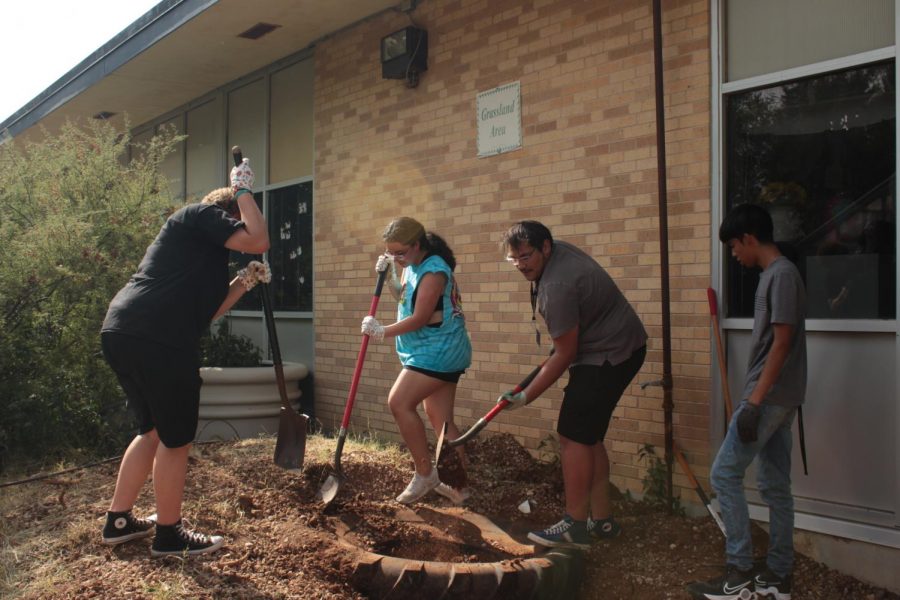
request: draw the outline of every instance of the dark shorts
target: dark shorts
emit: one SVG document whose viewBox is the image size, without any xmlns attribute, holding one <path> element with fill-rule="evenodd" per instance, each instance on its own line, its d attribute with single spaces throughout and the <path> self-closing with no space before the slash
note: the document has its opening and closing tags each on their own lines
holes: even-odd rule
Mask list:
<svg viewBox="0 0 900 600">
<path fill-rule="evenodd" d="M 430 377 L 438 379 L 442 381 L 453 383 L 458 383 L 461 376 L 465 371 L 447 372 L 439 372 L 430 370 L 408 365 L 403 368 L 423 374 Z"/>
<path fill-rule="evenodd" d="M 156 429 L 162 443 L 169 448 L 181 447 L 193 441 L 198 423 L 199 394 L 202 381 L 199 375 L 199 361 L 197 352 L 169 347 L 148 340 L 112 332 L 102 332 L 101 337 L 103 354 L 115 373 L 122 388 L 127 396 L 129 405 L 137 417 L 141 435 Z"/>
<path fill-rule="evenodd" d="M 612 414 L 622 395 L 643 364 L 646 354 L 646 345 L 637 350 L 625 361 L 617 365 L 612 365 L 607 361 L 603 366 L 589 365 L 577 365 L 569 369 L 569 376 L 558 418 L 557 433 L 571 440 L 587 445 L 593 445 L 604 440 L 608 429 Z"/>
</svg>

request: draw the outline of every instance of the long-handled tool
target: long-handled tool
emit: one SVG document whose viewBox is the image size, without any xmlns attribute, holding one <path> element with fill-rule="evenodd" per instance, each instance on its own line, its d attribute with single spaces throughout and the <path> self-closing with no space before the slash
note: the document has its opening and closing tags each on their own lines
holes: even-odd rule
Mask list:
<svg viewBox="0 0 900 600">
<path fill-rule="evenodd" d="M 435 464 L 442 482 L 457 489 L 465 488 L 467 481 L 467 476 L 457 453 L 454 448 L 462 445 L 472 439 L 498 414 L 510 404 L 508 400 L 500 399 L 490 411 L 456 439 L 447 439 L 448 423 L 444 423 L 437 441 L 435 455 Z M 546 359 L 534 369 L 512 390 L 513 394 L 520 392 L 528 386 L 538 374 L 545 364 Z"/>
<path fill-rule="evenodd" d="M 358 386 L 369 339 L 368 335 L 363 334 L 360 348 L 340 428 L 334 457 L 333 470 L 317 493 L 317 498 L 327 505 L 334 499 L 346 478 L 342 472 L 340 460 L 347 434 L 352 410 Z M 387 270 L 379 272 L 368 315 L 374 317 L 381 294 Z"/>
<path fill-rule="evenodd" d="M 274 463 L 281 468 L 298 471 L 302 468 L 304 459 L 308 417 L 299 413 L 291 406 L 287 393 L 282 362 L 271 302 L 269 283 L 260 283 L 258 286 L 264 314 L 281 403 L 278 432 L 274 454 Z M 233 146 L 232 151 L 235 167 L 243 161 L 240 146 Z"/>
<path fill-rule="evenodd" d="M 694 490 L 704 505 L 707 510 L 718 526 L 724 536 L 727 536 L 725 526 L 722 520 L 712 506 L 708 497 L 694 475 L 686 459 L 678 446 L 673 443 L 674 455 L 688 479 L 694 488 Z"/>
<path fill-rule="evenodd" d="M 709 287 L 707 291 L 711 319 L 715 337 L 718 362 L 726 410 L 726 419 L 730 422 L 733 410 L 727 376 L 727 367 L 718 318 L 718 307 L 716 293 L 714 289 Z"/>
</svg>

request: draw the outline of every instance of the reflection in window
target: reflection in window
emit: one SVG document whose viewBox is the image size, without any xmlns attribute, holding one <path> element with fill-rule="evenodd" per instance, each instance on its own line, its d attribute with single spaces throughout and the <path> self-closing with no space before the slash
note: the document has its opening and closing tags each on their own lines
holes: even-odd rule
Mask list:
<svg viewBox="0 0 900 600">
<path fill-rule="evenodd" d="M 895 77 L 893 64 L 879 64 L 823 75 L 768 88 L 736 93 L 726 97 L 726 210 L 745 201 L 765 206 L 773 217 L 776 242 L 784 254 L 796 263 L 806 282 L 809 318 L 886 319 L 895 318 Z M 729 259 L 727 270 L 728 317 L 751 317 L 758 272 L 748 270 Z"/>
<path fill-rule="evenodd" d="M 312 311 L 313 264 L 312 229 L 313 204 L 312 181 L 279 188 L 269 192 L 269 210 L 267 216 L 271 246 L 268 255 L 273 274 L 271 285 L 274 310 L 291 311 Z"/>
<path fill-rule="evenodd" d="M 267 257 L 272 273 L 270 289 L 274 311 L 312 311 L 312 276 L 313 268 L 312 237 L 312 182 L 303 182 L 267 192 L 268 200 L 267 222 L 269 233 L 270 247 Z M 255 290 L 244 295 L 233 309 L 262 311 L 261 300 Z M 234 273 L 250 261 L 260 259 L 257 255 L 232 252 L 230 259 L 230 271 Z M 253 196 L 262 211 L 262 194 L 258 193 Z"/>
</svg>

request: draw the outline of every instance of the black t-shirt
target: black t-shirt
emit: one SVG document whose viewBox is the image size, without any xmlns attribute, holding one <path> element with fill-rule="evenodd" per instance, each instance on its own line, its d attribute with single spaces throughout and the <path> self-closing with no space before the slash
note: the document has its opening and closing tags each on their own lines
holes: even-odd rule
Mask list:
<svg viewBox="0 0 900 600">
<path fill-rule="evenodd" d="M 180 209 L 167 220 L 154 241 L 147 249 L 137 271 L 112 300 L 101 331 L 113 331 L 153 341 L 177 348 L 196 348 L 200 336 L 227 295 L 229 251 L 224 245 L 233 233 L 243 226 L 243 222 L 234 219 L 218 206 L 206 204 L 191 204 Z"/>
</svg>

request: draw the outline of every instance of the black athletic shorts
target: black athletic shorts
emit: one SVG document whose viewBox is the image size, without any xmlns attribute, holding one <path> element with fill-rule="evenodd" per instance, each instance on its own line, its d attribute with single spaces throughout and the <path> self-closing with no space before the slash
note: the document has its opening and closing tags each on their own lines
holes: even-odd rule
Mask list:
<svg viewBox="0 0 900 600">
<path fill-rule="evenodd" d="M 557 433 L 580 444 L 593 445 L 604 440 L 608 429 L 612 414 L 622 395 L 643 364 L 646 354 L 646 345 L 637 350 L 625 361 L 617 365 L 612 365 L 607 361 L 603 366 L 591 365 L 578 365 L 570 367 L 568 380 L 558 418 Z"/>
<path fill-rule="evenodd" d="M 442 381 L 453 383 L 458 383 L 461 376 L 465 371 L 447 372 L 439 372 L 430 370 L 408 365 L 403 368 L 423 374 L 430 377 L 438 379 Z"/>
<path fill-rule="evenodd" d="M 193 441 L 198 425 L 199 394 L 202 381 L 199 375 L 199 363 L 198 352 L 165 346 L 152 341 L 109 331 L 101 333 L 102 348 L 105 358 L 115 373 L 128 399 L 128 403 L 138 419 L 140 434 L 156 429 L 162 443 L 169 448 L 181 447 Z"/>
</svg>

